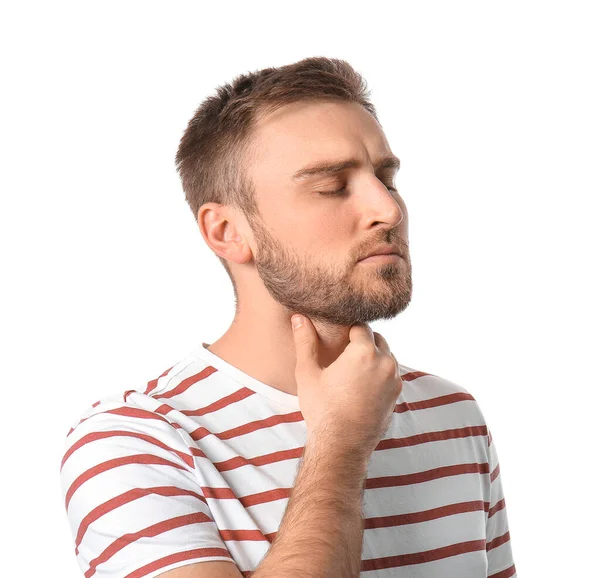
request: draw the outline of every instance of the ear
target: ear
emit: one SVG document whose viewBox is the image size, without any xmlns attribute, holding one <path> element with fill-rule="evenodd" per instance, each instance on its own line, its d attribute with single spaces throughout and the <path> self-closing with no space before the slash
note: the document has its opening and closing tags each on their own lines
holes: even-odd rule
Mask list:
<svg viewBox="0 0 600 578">
<path fill-rule="evenodd" d="M 244 231 L 243 219 L 241 219 L 239 214 L 230 207 L 216 203 L 203 203 L 198 212 L 198 225 L 205 242 L 216 255 L 228 261 L 243 264 L 253 258 L 253 252 L 247 240 L 247 235 Z"/>
</svg>

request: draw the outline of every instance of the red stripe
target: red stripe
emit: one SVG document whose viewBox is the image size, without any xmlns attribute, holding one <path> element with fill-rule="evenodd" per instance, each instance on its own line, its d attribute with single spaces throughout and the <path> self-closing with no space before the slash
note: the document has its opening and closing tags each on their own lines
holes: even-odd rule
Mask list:
<svg viewBox="0 0 600 578">
<path fill-rule="evenodd" d="M 104 515 L 112 511 L 121 506 L 151 494 L 166 496 L 182 496 L 187 495 L 198 499 L 206 504 L 206 499 L 201 495 L 193 491 L 171 486 L 158 486 L 160 487 L 140 488 L 136 488 L 128 491 L 107 501 L 95 508 L 81 520 L 75 542 L 75 554 L 78 555 L 78 548 L 89 526 Z"/>
<path fill-rule="evenodd" d="M 277 533 L 265 534 L 260 530 L 251 530 L 236 529 L 232 530 L 219 530 L 219 534 L 223 541 L 253 541 L 260 542 L 266 540 L 272 542 Z"/>
<path fill-rule="evenodd" d="M 454 393 L 440 396 L 433 398 L 411 402 L 406 402 L 406 401 L 396 405 L 394 411 L 397 413 L 403 413 L 407 411 L 414 411 L 431 408 L 463 401 L 475 401 L 471 394 L 462 392 Z"/>
<path fill-rule="evenodd" d="M 432 374 L 421 371 L 415 371 L 413 372 L 409 372 L 401 376 L 403 381 L 412 381 L 420 377 L 430 375 L 435 377 L 439 377 Z"/>
<path fill-rule="evenodd" d="M 79 476 L 76 479 L 70 486 L 65 499 L 65 508 L 68 508 L 69 503 L 74 493 L 81 485 L 95 476 L 111 469 L 125 465 L 135 464 L 168 465 L 187 472 L 185 467 L 156 456 L 148 454 L 138 454 L 109 460 L 89 469 Z"/>
<path fill-rule="evenodd" d="M 85 435 L 69 448 L 65 454 L 61 463 L 61 470 L 69 457 L 78 449 L 91 442 L 111 437 L 117 436 L 132 437 L 143 440 L 168 451 L 172 452 L 182 459 L 190 468 L 194 468 L 194 461 L 192 456 L 171 447 L 148 435 L 124 430 L 115 430 L 111 431 L 96 432 Z M 191 450 L 193 448 L 187 448 Z"/>
<path fill-rule="evenodd" d="M 158 383 L 159 378 L 155 378 L 157 379 L 152 380 L 147 383 L 147 386 L 144 392 L 144 395 L 148 395 L 153 389 L 155 389 Z"/>
<path fill-rule="evenodd" d="M 108 414 L 119 415 L 129 417 L 136 417 L 142 419 L 158 419 L 170 425 L 175 428 L 181 428 L 180 424 L 171 423 L 167 419 L 157 415 L 153 412 L 136 408 L 126 407 L 121 407 L 115 409 L 107 410 L 95 413 L 85 418 L 81 419 L 77 425 L 68 432 L 67 437 L 82 423 L 95 416 L 103 414 Z"/>
<path fill-rule="evenodd" d="M 171 398 L 184 392 L 192 386 L 208 377 L 217 371 L 213 366 L 207 366 L 200 372 L 182 380 L 175 388 L 168 392 L 157 395 L 157 399 L 164 399 Z"/>
<path fill-rule="evenodd" d="M 150 563 L 127 575 L 123 578 L 142 578 L 153 571 L 178 562 L 195 558 L 203 558 L 219 556 L 228 557 L 234 563 L 228 550 L 220 548 L 200 548 L 189 551 L 176 553 L 159 559 L 154 562 Z"/>
<path fill-rule="evenodd" d="M 82 418 L 75 427 L 72 427 L 67 434 L 67 437 L 74 431 L 76 427 L 88 418 Z M 97 401 L 91 405 L 92 408 L 98 406 L 101 402 L 101 400 L 99 400 Z"/>
<path fill-rule="evenodd" d="M 402 475 L 367 479 L 365 483 L 365 489 L 411 485 L 449 476 L 474 473 L 482 474 L 489 472 L 488 463 L 470 463 L 441 467 L 425 471 Z M 258 492 L 241 497 L 237 496 L 230 487 L 220 488 L 208 486 L 201 486 L 202 492 L 207 499 L 237 499 L 245 508 L 278 500 L 289 498 L 292 488 L 278 488 L 262 492 Z"/>
<path fill-rule="evenodd" d="M 264 429 L 283 423 L 293 423 L 303 421 L 303 415 L 299 411 L 285 414 L 274 415 L 262 420 L 258 420 L 243 424 L 234 428 L 218 433 L 212 432 L 201 426 L 189 433 L 195 442 L 209 435 L 213 435 L 217 437 L 221 440 L 226 440 L 251 433 L 259 430 Z"/>
<path fill-rule="evenodd" d="M 488 514 L 488 518 L 493 516 L 498 511 L 504 508 L 505 508 L 505 501 L 503 497 L 498 503 L 491 508 L 490 509 Z"/>
<path fill-rule="evenodd" d="M 429 562 L 465 553 L 477 551 L 485 549 L 485 540 L 472 540 L 426 551 L 386 557 L 362 561 L 361 571 L 371 571 Z"/>
<path fill-rule="evenodd" d="M 164 415 L 165 415 L 172 411 L 174 411 L 174 408 L 169 405 L 165 403 L 163 403 L 153 411 L 159 414 Z"/>
<path fill-rule="evenodd" d="M 506 533 L 494 539 L 486 545 L 486 550 L 488 551 L 500 546 L 501 545 L 509 541 L 510 540 L 510 536 L 508 530 Z"/>
<path fill-rule="evenodd" d="M 489 472 L 489 467 L 487 463 L 467 463 L 440 467 L 424 471 L 393 476 L 387 476 L 375 478 L 368 478 L 365 483 L 365 489 L 402 486 L 420 483 L 449 476 L 471 473 L 478 473 L 480 474 Z"/>
<path fill-rule="evenodd" d="M 419 512 L 393 516 L 387 516 L 368 518 L 364 520 L 364 529 L 368 529 L 397 526 L 427 521 L 461 513 L 487 510 L 487 502 L 477 501 L 458 503 Z M 265 534 L 257 530 L 220 530 L 221 538 L 225 541 L 260 541 L 266 539 L 272 543 L 276 537 L 277 532 Z"/>
<path fill-rule="evenodd" d="M 504 570 L 497 573 L 492 574 L 494 575 L 489 575 L 488 578 L 509 578 L 514 575 L 515 575 L 516 571 L 515 565 L 513 564 L 512 566 Z"/>
<path fill-rule="evenodd" d="M 304 452 L 304 447 L 299 447 L 289 450 L 282 450 L 251 458 L 246 458 L 242 456 L 237 456 L 221 462 L 213 462 L 213 466 L 220 472 L 229 471 L 243 466 L 250 465 L 257 467 L 275 463 L 291 459 L 297 459 L 301 458 Z"/>
<path fill-rule="evenodd" d="M 147 395 L 157 386 L 159 379 L 163 377 L 169 373 L 174 366 L 173 366 L 166 370 L 157 378 L 148 382 L 146 390 L 144 392 L 145 395 Z"/>
<path fill-rule="evenodd" d="M 399 414 L 409 410 L 415 410 L 428 408 L 464 400 L 474 400 L 473 396 L 467 393 L 460 392 L 410 403 L 404 402 L 397 405 L 394 411 Z M 214 403 L 210 407 L 193 410 L 183 410 L 184 415 L 202 415 L 225 407 L 231 403 L 238 401 L 256 393 L 243 387 L 240 391 Z M 203 371 L 196 375 L 183 380 L 174 390 L 159 396 L 156 398 L 169 398 L 181 393 L 198 381 L 219 370 L 211 366 L 207 366 Z M 147 387 L 143 394 L 148 395 L 157 385 L 159 379 L 167 374 L 175 365 L 166 370 L 157 378 L 148 382 Z M 405 381 L 410 381 L 427 375 L 438 376 L 420 371 L 406 373 L 401 377 Z M 67 437 L 76 429 L 72 427 L 67 434 Z M 91 406 L 94 407 L 101 403 L 100 399 Z M 125 395 L 133 392 L 139 390 L 128 390 Z M 83 418 L 78 425 L 84 421 L 89 418 Z"/>
<path fill-rule="evenodd" d="M 417 445 L 422 443 L 474 436 L 487 436 L 487 428 L 484 424 L 480 426 L 473 426 L 429 432 L 418 434 L 401 438 L 390 438 L 384 439 L 377 445 L 376 450 L 379 450 Z"/>
<path fill-rule="evenodd" d="M 495 482 L 494 481 L 498 476 L 500 472 L 499 463 L 498 463 L 491 474 L 490 479 L 491 482 Z"/>
<path fill-rule="evenodd" d="M 151 420 L 154 419 L 159 420 L 170 425 L 174 425 L 168 420 L 160 416 L 157 416 L 154 412 L 142 409 L 129 407 L 121 407 L 113 409 L 104 411 L 93 415 L 99 415 L 103 413 L 118 415 L 128 417 L 133 417 L 143 419 L 147 419 Z"/>
<path fill-rule="evenodd" d="M 273 416 L 265 420 L 254 421 L 250 424 L 245 424 L 227 432 L 222 432 L 220 439 L 227 439 L 252 432 L 263 428 L 282 423 L 290 423 L 303 421 L 302 412 L 298 411 L 287 414 Z M 467 393 L 459 392 L 414 402 L 404 402 L 396 405 L 394 412 L 399 414 L 408 411 L 416 411 L 458 402 L 474 400 L 473 396 Z M 256 393 L 244 387 L 239 390 L 205 407 L 193 410 L 180 410 L 185 416 L 202 416 L 217 411 L 242 400 Z M 192 438 L 197 441 L 206 435 L 212 435 L 205 428 L 199 427 L 191 433 Z M 167 404 L 163 404 L 153 412 L 165 415 L 174 409 Z M 101 413 L 111 413 L 151 419 L 150 415 L 133 415 L 121 411 L 109 410 Z M 166 398 L 176 395 L 176 389 L 157 398 Z M 169 422 L 173 427 L 182 428 L 179 424 Z M 66 436 L 70 435 L 74 428 L 72 428 Z M 137 390 L 128 390 L 127 394 Z M 86 417 L 78 423 L 85 421 Z"/>
<path fill-rule="evenodd" d="M 257 393 L 245 387 L 242 388 L 202 408 L 191 410 L 183 410 L 182 413 L 187 416 L 202 416 L 224 408 L 230 405 L 241 401 Z"/>
<path fill-rule="evenodd" d="M 85 578 L 89 578 L 95 574 L 97 566 L 107 561 L 113 556 L 127 546 L 140 538 L 153 537 L 170 530 L 192 524 L 208 522 L 215 523 L 210 517 L 200 511 L 200 513 L 188 514 L 172 518 L 147 527 L 137 532 L 126 534 L 118 538 L 109 546 L 96 558 L 91 561 L 88 569 L 84 574 Z"/>
<path fill-rule="evenodd" d="M 230 471 L 234 469 L 248 465 L 257 467 L 275 463 L 291 459 L 301 458 L 304 451 L 304 447 L 300 447 L 293 449 L 274 452 L 260 456 L 256 456 L 252 458 L 247 458 L 239 456 L 220 462 L 213 462 L 212 465 L 220 472 Z M 483 464 L 458 464 L 440 467 L 429 471 L 433 472 L 438 471 L 455 471 L 458 473 L 465 473 L 469 471 L 485 473 L 489 473 L 489 463 Z M 405 475 L 409 477 L 420 476 L 424 472 L 418 472 Z M 449 476 L 455 474 L 445 474 Z M 468 468 L 476 468 L 471 470 Z"/>
<path fill-rule="evenodd" d="M 476 511 L 483 511 L 487 510 L 487 503 L 480 501 L 474 501 L 454 504 L 428 510 L 401 515 L 382 517 L 376 517 L 365 519 L 364 528 L 367 529 L 396 526 L 421 522 L 461 513 Z M 225 541 L 261 541 L 266 538 L 270 543 L 275 539 L 277 532 L 264 535 L 260 530 L 241 530 L 219 530 L 221 538 Z M 265 499 L 258 502 L 252 500 L 251 503 L 244 504 L 244 508 L 257 503 L 265 503 Z M 208 497 L 214 498 L 216 496 L 208 494 Z M 230 498 L 236 498 L 232 493 Z M 80 527 L 79 537 L 82 532 Z M 288 496 L 290 492 L 285 492 Z"/>
<path fill-rule="evenodd" d="M 402 438 L 389 438 L 381 441 L 376 449 L 386 449 L 410 446 L 435 441 L 474 436 L 487 436 L 487 425 L 479 425 L 424 433 Z M 303 418 L 301 412 L 291 412 L 293 413 L 275 415 L 263 420 L 253 421 L 219 433 L 212 432 L 202 425 L 190 433 L 192 440 L 197 441 L 209 435 L 214 436 L 221 440 L 227 440 L 233 438 L 282 423 L 290 423 L 302 421 Z"/>
<path fill-rule="evenodd" d="M 403 402 L 395 406 L 394 412 L 399 414 L 408 411 L 415 411 L 437 407 L 463 401 L 475 401 L 471 394 L 460 392 L 413 402 Z M 207 406 L 197 409 L 180 411 L 187 416 L 202 416 L 222 409 L 249 397 L 256 394 L 245 386 L 233 393 L 218 400 Z M 288 417 L 292 418 L 287 422 L 303 420 L 302 414 L 298 411 L 280 417 Z M 252 423 L 261 424 L 263 420 Z"/>
<path fill-rule="evenodd" d="M 380 528 L 404 525 L 428 521 L 461 513 L 479 511 L 485 511 L 486 507 L 486 503 L 482 501 L 470 501 L 466 502 L 456 503 L 412 513 L 402 514 L 365 519 L 364 529 Z"/>
</svg>

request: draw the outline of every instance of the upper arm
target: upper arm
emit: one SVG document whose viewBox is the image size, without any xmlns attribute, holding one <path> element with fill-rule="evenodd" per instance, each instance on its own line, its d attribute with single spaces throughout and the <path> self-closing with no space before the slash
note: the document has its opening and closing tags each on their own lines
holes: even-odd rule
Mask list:
<svg viewBox="0 0 600 578">
<path fill-rule="evenodd" d="M 115 578 L 132 574 L 140 578 L 151 578 L 171 569 L 181 573 L 188 567 L 200 566 L 201 576 L 215 563 L 227 563 L 224 576 L 239 576 L 231 555 L 222 539 L 197 474 L 194 458 L 184 438 L 167 420 L 146 410 L 127 408 L 130 415 L 125 416 L 103 411 L 83 421 L 69 434 L 61 471 L 61 478 L 67 514 L 73 536 L 77 561 L 83 573 L 92 578 Z"/>
<path fill-rule="evenodd" d="M 157 578 L 243 578 L 241 573 L 235 564 L 231 562 L 221 561 L 211 561 L 209 562 L 204 562 L 191 564 L 165 572 L 157 576 Z"/>
<path fill-rule="evenodd" d="M 490 432 L 489 437 L 488 456 L 490 483 L 490 497 L 486 528 L 486 549 L 488 560 L 488 569 L 489 575 L 506 571 L 506 576 L 514 576 L 516 572 L 513 557 L 508 524 L 508 518 L 500 472 L 500 466 L 495 444 Z"/>
</svg>

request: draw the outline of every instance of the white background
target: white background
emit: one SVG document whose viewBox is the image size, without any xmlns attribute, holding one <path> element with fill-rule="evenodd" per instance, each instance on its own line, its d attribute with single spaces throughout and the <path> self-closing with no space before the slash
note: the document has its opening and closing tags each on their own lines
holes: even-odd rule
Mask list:
<svg viewBox="0 0 600 578">
<path fill-rule="evenodd" d="M 597 567 L 597 444 L 599 328 L 598 235 L 600 180 L 599 10 L 597 2 L 520 2 L 506 2 L 260 2 L 229 2 L 219 7 L 200 2 L 22 2 L 2 10 L 0 37 L 2 59 L 0 240 L 2 245 L 2 515 L 3 575 L 80 577 L 58 482 L 65 435 L 88 405 L 109 394 L 142 387 L 201 341 L 211 343 L 226 331 L 233 317 L 233 292 L 224 270 L 204 242 L 183 195 L 173 162 L 179 139 L 197 105 L 218 86 L 240 73 L 320 55 L 345 59 L 365 76 L 390 145 L 403 163 L 396 182 L 409 210 L 414 289 L 410 307 L 394 320 L 371 324 L 386 337 L 400 363 L 449 379 L 471 391 L 484 412 L 499 453 L 514 556 L 519 576 L 557 577 L 591 575 Z"/>
</svg>

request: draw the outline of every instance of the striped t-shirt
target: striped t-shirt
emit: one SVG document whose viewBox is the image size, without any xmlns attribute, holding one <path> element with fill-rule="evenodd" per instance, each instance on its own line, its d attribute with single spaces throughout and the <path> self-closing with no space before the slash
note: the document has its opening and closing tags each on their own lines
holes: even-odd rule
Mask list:
<svg viewBox="0 0 600 578">
<path fill-rule="evenodd" d="M 297 397 L 264 384 L 213 354 L 202 342 L 182 360 L 145 386 L 109 396 L 93 404 L 67 434 L 60 474 L 66 510 L 73 537 L 77 561 L 86 578 L 150 578 L 183 565 L 218 560 L 234 562 L 245 577 L 255 570 L 270 548 L 282 520 L 303 453 L 307 432 Z M 492 437 L 477 403 L 465 389 L 445 379 L 399 364 L 404 383 L 388 429 L 370 457 L 363 499 L 364 526 L 360 577 L 371 578 L 501 578 L 516 577 L 497 455 Z"/>
</svg>

